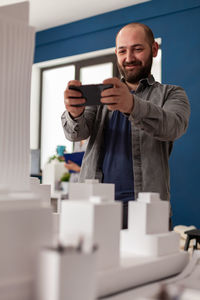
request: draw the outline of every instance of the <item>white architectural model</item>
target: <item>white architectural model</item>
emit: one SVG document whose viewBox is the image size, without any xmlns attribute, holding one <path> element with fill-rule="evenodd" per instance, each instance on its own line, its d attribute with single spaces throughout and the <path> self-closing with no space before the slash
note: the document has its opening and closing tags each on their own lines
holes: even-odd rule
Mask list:
<svg viewBox="0 0 200 300">
<path fill-rule="evenodd" d="M 166 201 L 161 201 L 158 194 L 150 193 L 140 193 L 137 201 L 129 202 L 129 211 L 128 230 L 122 232 L 121 236 L 122 240 L 121 246 L 123 252 L 128 252 L 133 253 L 137 255 L 156 256 L 160 256 L 172 254 L 177 252 L 179 248 L 180 235 L 173 231 L 169 232 L 168 230 L 169 226 L 169 203 Z"/>
<path fill-rule="evenodd" d="M 86 183 L 71 183 L 69 188 L 69 194 L 70 200 L 62 201 L 60 227 L 60 239 L 63 244 L 67 244 L 70 243 L 72 238 L 76 238 L 76 242 L 82 237 L 87 240 L 91 240 L 91 243 L 99 246 L 97 257 L 97 269 L 100 270 L 108 269 L 118 267 L 119 263 L 120 227 L 121 229 L 121 204 L 114 200 L 114 185 L 110 184 L 100 184 L 96 181 L 87 180 Z M 79 198 L 75 201 L 75 194 Z M 70 195 L 72 195 L 73 200 L 72 201 Z M 108 194 L 108 198 L 104 195 Z"/>
<path fill-rule="evenodd" d="M 104 296 L 152 281 L 174 275 L 182 271 L 188 261 L 188 253 L 179 251 L 179 235 L 174 232 L 168 232 L 169 210 L 169 203 L 160 200 L 158 194 L 147 193 L 139 194 L 139 198 L 137 201 L 129 202 L 129 229 L 121 231 L 121 238 L 120 233 L 121 213 L 120 202 L 114 201 L 112 194 L 112 184 L 100 184 L 96 182 L 88 182 L 70 186 L 69 196 L 71 195 L 73 199 L 63 201 L 61 209 L 60 234 L 60 239 L 63 243 L 67 243 L 72 236 L 77 241 L 81 236 L 91 240 L 99 245 L 99 253 L 97 257 L 97 296 Z M 111 197 L 105 199 L 106 192 Z M 97 189 L 100 195 L 105 195 L 97 197 Z M 89 199 L 88 201 L 83 195 L 87 195 Z M 78 200 L 75 200 L 75 194 Z"/>
<path fill-rule="evenodd" d="M 30 155 L 30 91 L 31 73 L 33 58 L 35 33 L 33 28 L 28 25 L 29 6 L 27 2 L 16 5 L 11 5 L 0 8 L 0 110 L 0 222 L 0 300 L 30 300 L 33 296 L 34 282 L 36 271 L 37 256 L 41 248 L 52 243 L 52 211 L 49 204 L 50 187 L 44 186 L 40 186 L 38 182 L 30 179 L 29 175 L 30 171 L 30 165 L 29 163 Z"/>
<path fill-rule="evenodd" d="M 188 261 L 188 256 L 186 252 L 179 252 L 178 237 L 174 232 L 168 232 L 168 203 L 159 200 L 158 194 L 140 194 L 138 201 L 130 203 L 129 216 L 129 229 L 120 234 L 121 216 L 121 203 L 114 200 L 114 185 L 99 184 L 95 181 L 89 181 L 84 184 L 71 184 L 69 194 L 70 200 L 63 202 L 61 208 L 59 240 L 63 245 L 53 245 L 53 231 L 52 226 L 53 216 L 50 206 L 50 187 L 39 185 L 38 181 L 29 178 L 29 153 L 30 103 L 29 99 L 31 66 L 33 61 L 34 39 L 34 31 L 28 24 L 28 2 L 0 8 L 0 121 L 0 166 L 1 170 L 0 179 L 0 238 L 1 242 L 0 259 L 0 300 L 90 300 L 142 284 L 176 274 L 182 270 Z M 41 251 L 41 263 L 39 267 L 39 277 L 36 274 L 37 259 Z M 39 278 L 37 290 L 33 282 Z M 98 250 L 94 251 L 93 245 L 97 245 Z M 95 270 L 95 259 L 97 266 Z"/>
<path fill-rule="evenodd" d="M 30 167 L 29 163 L 30 143 L 30 94 L 31 72 L 33 57 L 35 32 L 33 28 L 28 25 L 28 2 L 20 5 L 2 7 L 0 10 L 0 45 L 1 49 L 0 62 L 0 100 L 1 104 L 0 109 L 0 167 L 1 165 L 0 181 L 1 189 L 4 188 L 12 189 L 12 191 L 22 191 L 29 190 L 29 181 Z"/>
<path fill-rule="evenodd" d="M 99 181 L 94 179 L 93 180 L 89 179 L 88 179 L 84 181 L 86 182 L 84 183 L 78 183 L 78 185 L 73 183 L 70 184 L 69 195 L 69 199 L 71 200 L 75 200 L 79 199 L 83 200 L 87 200 L 91 197 L 89 196 L 96 196 L 100 197 L 105 198 L 110 202 L 113 202 L 114 200 L 114 185 L 110 184 L 104 184 L 103 186 L 99 184 Z"/>
<path fill-rule="evenodd" d="M 86 251 L 81 243 L 76 247 L 62 247 L 52 248 L 54 247 L 43 249 L 40 258 L 39 274 L 37 277 L 38 286 L 37 291 L 36 300 L 68 300 L 66 299 L 75 300 L 94 300 L 96 291 L 96 252 L 94 248 Z"/>
</svg>

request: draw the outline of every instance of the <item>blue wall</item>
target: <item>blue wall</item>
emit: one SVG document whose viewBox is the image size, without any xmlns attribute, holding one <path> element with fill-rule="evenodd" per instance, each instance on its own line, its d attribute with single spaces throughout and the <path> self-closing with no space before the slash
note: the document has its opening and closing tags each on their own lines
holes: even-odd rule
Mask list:
<svg viewBox="0 0 200 300">
<path fill-rule="evenodd" d="M 37 33 L 36 39 L 35 62 L 45 61 L 51 59 L 69 56 L 112 47 L 114 47 L 115 41 L 115 35 L 122 26 L 130 22 L 141 22 L 146 24 L 151 27 L 156 37 L 162 37 L 162 53 L 163 57 L 162 66 L 162 79 L 163 83 L 170 83 L 182 86 L 186 91 L 190 99 L 192 111 L 189 128 L 186 134 L 175 143 L 173 154 L 170 160 L 171 170 L 171 201 L 174 214 L 173 219 L 174 225 L 180 224 L 189 225 L 193 224 L 200 229 L 200 201 L 198 180 L 200 180 L 200 163 L 199 159 L 200 151 L 199 127 L 200 117 L 200 101 L 199 97 L 200 79 L 200 0 L 152 0 L 152 1 L 118 10 L 57 27 L 43 31 Z"/>
</svg>

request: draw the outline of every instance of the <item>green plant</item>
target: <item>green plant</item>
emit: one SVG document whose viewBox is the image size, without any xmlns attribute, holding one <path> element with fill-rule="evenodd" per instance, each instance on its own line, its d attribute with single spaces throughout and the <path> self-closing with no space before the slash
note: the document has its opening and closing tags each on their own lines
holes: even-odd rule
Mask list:
<svg viewBox="0 0 200 300">
<path fill-rule="evenodd" d="M 70 173 L 67 172 L 63 174 L 60 179 L 61 182 L 68 182 L 70 178 Z"/>
<path fill-rule="evenodd" d="M 50 157 L 48 161 L 48 163 L 49 163 L 54 160 L 56 159 L 57 160 L 61 162 L 64 161 L 64 158 L 56 155 L 54 155 Z"/>
</svg>

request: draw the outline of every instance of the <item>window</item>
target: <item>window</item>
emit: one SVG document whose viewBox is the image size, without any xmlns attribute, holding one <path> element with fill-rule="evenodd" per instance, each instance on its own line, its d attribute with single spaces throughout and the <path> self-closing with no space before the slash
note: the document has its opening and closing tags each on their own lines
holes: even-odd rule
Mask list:
<svg viewBox="0 0 200 300">
<path fill-rule="evenodd" d="M 80 70 L 80 80 L 82 83 L 83 84 L 89 84 L 102 83 L 103 80 L 107 77 L 108 78 L 113 76 L 113 63 L 109 62 L 107 63 L 97 64 L 95 65 L 83 67 Z M 106 74 L 106 77 L 105 76 Z"/>
<path fill-rule="evenodd" d="M 161 82 L 161 70 L 162 72 L 161 65 L 162 52 L 161 48 L 159 48 L 157 56 L 154 59 L 153 57 L 153 62 L 151 72 L 153 75 L 156 81 Z"/>
</svg>

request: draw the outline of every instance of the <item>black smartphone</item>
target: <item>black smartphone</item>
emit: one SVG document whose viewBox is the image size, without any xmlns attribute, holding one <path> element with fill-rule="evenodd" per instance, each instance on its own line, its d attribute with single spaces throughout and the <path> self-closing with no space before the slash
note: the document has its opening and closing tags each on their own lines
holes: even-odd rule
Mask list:
<svg viewBox="0 0 200 300">
<path fill-rule="evenodd" d="M 73 106 L 87 106 L 98 105 L 102 105 L 101 101 L 100 103 L 101 96 L 101 92 L 106 89 L 112 88 L 114 86 L 111 84 L 92 84 L 90 85 L 84 85 L 78 86 L 70 85 L 69 88 L 70 89 L 76 90 L 82 93 L 82 97 L 86 99 L 86 102 L 83 104 L 77 104 L 79 105 L 74 104 Z"/>
</svg>

